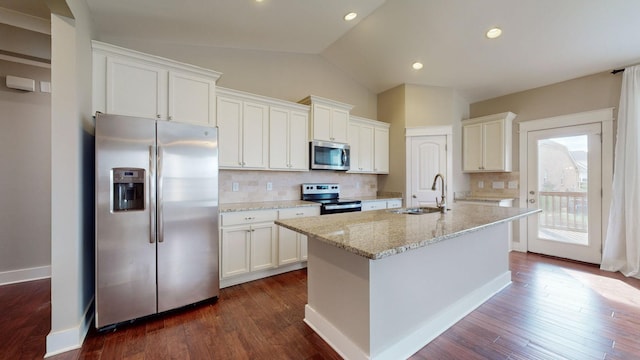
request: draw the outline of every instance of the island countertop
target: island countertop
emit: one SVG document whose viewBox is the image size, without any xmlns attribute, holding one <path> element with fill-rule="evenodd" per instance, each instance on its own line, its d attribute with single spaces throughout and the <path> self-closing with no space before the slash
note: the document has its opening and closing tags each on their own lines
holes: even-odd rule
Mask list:
<svg viewBox="0 0 640 360">
<path fill-rule="evenodd" d="M 418 214 L 420 215 L 394 213 L 390 210 L 344 213 L 275 221 L 276 224 L 318 239 L 322 241 L 369 259 L 376 260 L 432 244 L 501 223 L 507 222 L 537 213 L 539 209 L 500 207 L 483 207 L 479 210 L 477 205 L 455 204 L 444 214 L 440 213 Z"/>
</svg>

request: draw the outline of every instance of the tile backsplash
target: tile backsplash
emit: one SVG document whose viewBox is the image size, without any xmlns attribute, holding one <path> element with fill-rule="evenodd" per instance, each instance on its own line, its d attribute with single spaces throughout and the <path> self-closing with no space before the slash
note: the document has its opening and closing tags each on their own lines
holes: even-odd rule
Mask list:
<svg viewBox="0 0 640 360">
<path fill-rule="evenodd" d="M 506 173 L 503 172 L 499 173 L 470 173 L 470 188 L 471 196 L 492 196 L 499 197 L 503 196 L 517 198 L 519 197 L 519 191 L 520 187 L 519 182 L 519 172 L 512 172 Z"/>
<path fill-rule="evenodd" d="M 340 184 L 341 190 L 341 197 L 370 196 L 375 196 L 377 191 L 377 175 L 369 174 L 348 174 L 344 172 L 328 171 L 288 172 L 238 170 L 219 170 L 219 195 L 221 204 L 268 201 L 295 200 L 301 200 L 301 183 L 318 183 L 327 182 Z M 267 190 L 268 183 L 271 183 L 271 190 Z M 236 183 L 237 191 L 233 190 Z"/>
</svg>

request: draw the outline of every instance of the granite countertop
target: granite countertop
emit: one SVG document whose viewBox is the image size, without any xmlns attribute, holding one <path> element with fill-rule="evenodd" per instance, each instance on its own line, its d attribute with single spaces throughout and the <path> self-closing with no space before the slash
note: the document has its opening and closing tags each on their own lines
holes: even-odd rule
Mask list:
<svg viewBox="0 0 640 360">
<path fill-rule="evenodd" d="M 299 200 L 290 200 L 286 201 L 279 201 L 257 202 L 234 203 L 228 204 L 219 204 L 219 213 L 235 212 L 257 210 L 267 210 L 289 208 L 302 207 L 321 206 L 321 204 L 316 202 L 305 201 Z"/>
<path fill-rule="evenodd" d="M 445 214 L 435 213 L 415 215 L 394 213 L 389 210 L 345 213 L 284 220 L 277 220 L 276 224 L 318 239 L 361 256 L 374 260 L 380 259 L 432 244 L 501 223 L 506 222 L 540 212 L 536 209 L 501 207 L 488 207 L 480 212 L 475 205 L 455 204 Z"/>
</svg>

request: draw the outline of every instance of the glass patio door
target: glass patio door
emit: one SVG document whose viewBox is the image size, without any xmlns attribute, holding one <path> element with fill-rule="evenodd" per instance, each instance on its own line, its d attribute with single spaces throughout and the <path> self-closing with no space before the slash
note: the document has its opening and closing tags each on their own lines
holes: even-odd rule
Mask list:
<svg viewBox="0 0 640 360">
<path fill-rule="evenodd" d="M 527 157 L 527 207 L 542 209 L 542 213 L 528 217 L 528 251 L 597 264 L 601 263 L 601 247 L 602 243 L 601 224 L 601 124 L 587 124 L 528 132 Z"/>
</svg>

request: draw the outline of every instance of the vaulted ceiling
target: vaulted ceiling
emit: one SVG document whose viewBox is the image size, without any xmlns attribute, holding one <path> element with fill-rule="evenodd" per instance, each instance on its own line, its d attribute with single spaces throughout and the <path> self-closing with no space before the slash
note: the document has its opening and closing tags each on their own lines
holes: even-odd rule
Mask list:
<svg viewBox="0 0 640 360">
<path fill-rule="evenodd" d="M 216 47 L 311 54 L 318 54 L 375 93 L 405 83 L 454 88 L 472 102 L 639 63 L 640 59 L 640 0 L 481 0 L 260 0 L 87 0 L 98 33 L 107 37 L 129 38 Z M 41 17 L 41 12 L 35 4 L 45 0 L 0 0 L 0 6 Z M 503 36 L 493 40 L 487 39 L 484 32 L 495 25 L 503 30 Z M 351 10 L 359 14 L 355 21 L 345 22 L 342 17 Z M 423 70 L 414 70 L 410 64 L 418 60 L 424 64 Z"/>
</svg>

